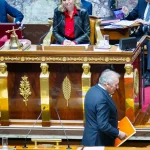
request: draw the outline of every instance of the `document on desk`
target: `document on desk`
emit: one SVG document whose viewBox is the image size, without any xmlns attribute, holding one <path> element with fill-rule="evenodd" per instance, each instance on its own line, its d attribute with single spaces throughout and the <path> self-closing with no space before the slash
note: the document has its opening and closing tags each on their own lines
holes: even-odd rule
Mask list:
<svg viewBox="0 0 150 150">
<path fill-rule="evenodd" d="M 130 26 L 134 24 L 135 22 L 136 21 L 123 20 L 120 21 L 112 24 L 115 25 L 128 26 Z"/>
<path fill-rule="evenodd" d="M 120 29 L 125 28 L 123 26 L 119 25 L 111 24 L 113 25 L 110 25 L 104 26 L 104 29 Z"/>
<path fill-rule="evenodd" d="M 90 44 L 77 44 L 75 45 L 69 45 L 66 47 L 70 47 L 68 46 L 73 47 L 80 47 L 78 46 L 82 47 L 81 46 L 85 47 L 85 49 L 87 49 L 89 45 Z M 64 47 L 66 45 L 56 44 L 50 44 L 50 46 L 63 46 Z"/>
<path fill-rule="evenodd" d="M 104 150 L 104 146 L 94 146 L 96 147 L 93 146 L 91 147 L 84 147 L 83 150 Z"/>
<path fill-rule="evenodd" d="M 88 44 L 77 44 L 75 45 L 67 45 L 68 46 L 83 46 L 88 47 L 90 45 Z M 59 44 L 50 44 L 50 46 L 65 46 L 65 45 Z"/>
</svg>

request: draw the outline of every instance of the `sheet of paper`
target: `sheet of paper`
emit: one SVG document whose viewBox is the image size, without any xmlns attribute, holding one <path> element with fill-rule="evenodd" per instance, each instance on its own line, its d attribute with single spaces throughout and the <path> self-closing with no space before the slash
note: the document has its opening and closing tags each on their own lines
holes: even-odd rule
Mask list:
<svg viewBox="0 0 150 150">
<path fill-rule="evenodd" d="M 120 21 L 112 24 L 115 25 L 128 26 L 130 26 L 134 24 L 135 22 L 136 21 L 123 20 Z"/>
<path fill-rule="evenodd" d="M 94 147 L 84 147 L 84 149 L 82 150 L 104 150 L 104 147 L 102 146 L 96 146 Z"/>
<path fill-rule="evenodd" d="M 88 47 L 90 45 L 88 44 L 77 44 L 75 45 L 70 45 L 73 46 L 83 46 Z M 65 45 L 57 44 L 50 44 L 50 46 L 63 46 Z"/>
<path fill-rule="evenodd" d="M 114 29 L 125 28 L 123 26 L 119 25 L 117 25 L 114 24 L 105 26 L 104 25 L 104 29 Z"/>
</svg>

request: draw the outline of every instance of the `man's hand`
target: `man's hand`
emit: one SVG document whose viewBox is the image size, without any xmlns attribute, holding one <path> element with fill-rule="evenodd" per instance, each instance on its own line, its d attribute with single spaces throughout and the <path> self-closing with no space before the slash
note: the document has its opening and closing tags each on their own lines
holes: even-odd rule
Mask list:
<svg viewBox="0 0 150 150">
<path fill-rule="evenodd" d="M 127 7 L 125 6 L 122 7 L 122 12 L 127 16 L 129 13 L 129 11 Z"/>
<path fill-rule="evenodd" d="M 136 19 L 135 22 L 135 23 L 139 23 L 145 25 L 149 25 L 149 23 L 144 20 L 140 19 Z"/>
<path fill-rule="evenodd" d="M 127 137 L 126 133 L 123 132 L 119 130 L 118 138 L 121 140 L 123 140 Z"/>
</svg>

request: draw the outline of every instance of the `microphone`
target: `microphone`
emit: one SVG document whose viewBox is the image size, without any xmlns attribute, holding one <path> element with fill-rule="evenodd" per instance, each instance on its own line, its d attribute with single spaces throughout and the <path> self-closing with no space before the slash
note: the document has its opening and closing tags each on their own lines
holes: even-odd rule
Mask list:
<svg viewBox="0 0 150 150">
<path fill-rule="evenodd" d="M 62 17 L 60 21 L 54 28 L 52 28 L 47 32 L 41 36 L 39 40 L 39 44 L 37 45 L 41 45 L 41 42 L 44 37 L 50 32 L 52 31 L 59 26 L 63 19 Z M 50 19 L 50 18 L 49 17 L 49 19 Z M 52 26 L 53 26 L 53 25 L 52 24 Z"/>
<path fill-rule="evenodd" d="M 30 129 L 27 135 L 26 135 L 23 148 L 29 148 L 25 145 L 27 144 L 27 140 L 26 142 L 28 136 L 31 132 L 37 122 L 41 116 L 43 112 L 44 109 L 45 111 L 46 106 L 44 106 L 40 113 L 38 117 L 31 128 Z"/>
<path fill-rule="evenodd" d="M 72 148 L 71 149 L 70 144 L 68 138 L 68 137 L 65 130 L 60 118 L 58 111 L 56 107 L 54 107 L 54 108 L 56 112 L 61 125 L 67 140 L 68 146 L 66 149 L 67 150 L 71 150 Z"/>
</svg>

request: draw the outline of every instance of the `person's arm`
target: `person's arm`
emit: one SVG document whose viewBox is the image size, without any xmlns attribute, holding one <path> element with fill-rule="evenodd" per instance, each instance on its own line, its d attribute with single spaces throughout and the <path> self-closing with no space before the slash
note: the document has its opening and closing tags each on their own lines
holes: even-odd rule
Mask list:
<svg viewBox="0 0 150 150">
<path fill-rule="evenodd" d="M 22 21 L 24 17 L 22 13 L 15 8 L 11 6 L 5 1 L 5 6 L 7 14 L 8 14 L 13 17 L 15 18 L 15 23 L 18 22 L 22 22 Z"/>
<path fill-rule="evenodd" d="M 119 133 L 119 132 L 118 128 L 113 127 L 109 122 L 110 115 L 112 115 L 110 111 L 110 109 L 107 102 L 106 102 L 107 100 L 106 99 L 102 99 L 101 101 L 97 106 L 97 116 L 98 126 L 100 130 L 111 137 L 116 137 L 114 138 L 118 137 Z M 117 111 L 116 114 L 117 116 Z M 115 115 L 114 118 L 116 117 Z"/>
<path fill-rule="evenodd" d="M 78 30 L 81 30 L 83 34 L 79 37 L 74 40 L 75 43 L 78 44 L 85 43 L 85 44 L 90 42 L 90 24 L 89 15 L 87 11 L 85 9 L 85 11 L 81 13 L 83 13 L 81 17 L 83 24 L 83 26 L 81 26 L 77 23 L 74 25 L 78 28 L 80 29 Z"/>
<path fill-rule="evenodd" d="M 134 9 L 130 12 L 126 14 L 125 15 L 125 19 L 128 20 L 134 20 L 138 18 L 139 16 L 139 2 Z M 124 7 L 124 6 L 123 5 L 123 7 Z"/>
<path fill-rule="evenodd" d="M 53 24 L 53 36 L 55 37 L 56 41 L 57 41 L 61 44 L 63 44 L 63 43 L 65 39 L 62 35 L 59 34 L 59 29 L 64 28 L 60 26 L 62 25 L 60 25 L 63 20 L 64 22 L 64 20 L 60 13 L 58 13 L 58 9 L 57 7 L 54 11 Z"/>
</svg>

